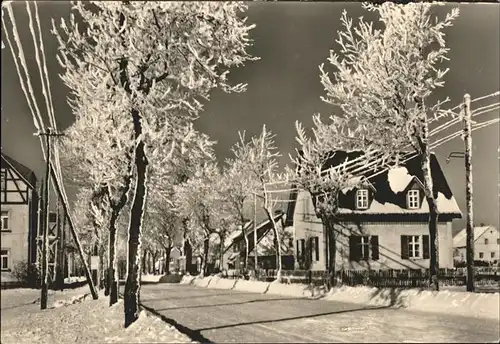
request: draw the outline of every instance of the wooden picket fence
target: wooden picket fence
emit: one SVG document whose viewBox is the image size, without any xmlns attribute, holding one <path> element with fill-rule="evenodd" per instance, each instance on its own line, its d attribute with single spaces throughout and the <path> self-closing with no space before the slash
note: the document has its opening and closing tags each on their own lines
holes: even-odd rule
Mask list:
<svg viewBox="0 0 500 344">
<path fill-rule="evenodd" d="M 336 272 L 336 280 L 338 285 L 356 286 L 363 285 L 377 287 L 402 288 L 427 288 L 429 285 L 429 269 L 388 269 L 386 270 L 340 270 Z M 319 286 L 327 283 L 328 277 L 328 273 L 324 271 L 292 270 L 282 270 L 282 278 L 285 283 L 311 284 Z M 466 285 L 466 269 L 440 269 L 439 274 L 440 285 L 445 286 L 462 286 Z M 475 286 L 497 286 L 500 282 L 500 271 L 497 269 L 483 269 L 477 268 L 475 271 Z M 259 270 L 255 277 L 257 280 L 270 282 L 276 279 L 276 270 Z M 226 276 L 230 278 L 247 278 L 249 277 L 237 270 L 233 270 Z"/>
</svg>

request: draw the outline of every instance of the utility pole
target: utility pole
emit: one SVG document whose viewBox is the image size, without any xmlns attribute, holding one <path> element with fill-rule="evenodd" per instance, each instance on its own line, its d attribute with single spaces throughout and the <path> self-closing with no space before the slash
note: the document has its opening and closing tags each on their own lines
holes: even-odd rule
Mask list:
<svg viewBox="0 0 500 344">
<path fill-rule="evenodd" d="M 467 210 L 466 227 L 466 254 L 467 276 L 467 292 L 474 292 L 474 240 L 473 217 L 473 189 L 472 166 L 472 157 L 471 116 L 471 101 L 469 93 L 464 95 L 464 107 L 463 122 L 464 126 L 463 130 L 465 147 L 465 159 L 466 181 L 466 206 Z"/>
<path fill-rule="evenodd" d="M 62 290 L 64 289 L 64 228 L 63 219 L 65 215 L 63 211 L 61 218 L 61 213 L 60 200 L 58 196 L 57 207 L 57 229 L 58 243 L 56 271 L 56 284 L 59 289 Z"/>
<path fill-rule="evenodd" d="M 48 258 L 49 242 L 48 238 L 49 226 L 49 219 L 50 215 L 49 206 L 50 173 L 51 148 L 51 138 L 57 136 L 61 136 L 61 134 L 53 133 L 50 127 L 45 133 L 37 133 L 41 136 L 45 136 L 47 152 L 47 156 L 45 178 L 45 185 L 43 199 L 44 197 L 43 209 L 44 207 L 43 213 L 45 217 L 42 221 L 44 220 L 42 246 L 41 276 L 41 309 L 43 310 L 47 308 L 48 289 Z"/>
<path fill-rule="evenodd" d="M 258 239 L 256 228 L 257 230 L 256 219 L 257 219 L 256 215 L 257 203 L 256 199 L 256 195 L 254 192 L 254 212 L 253 227 L 254 247 L 254 269 L 256 277 L 257 277 L 258 265 L 258 261 L 257 242 L 257 237 Z"/>
</svg>

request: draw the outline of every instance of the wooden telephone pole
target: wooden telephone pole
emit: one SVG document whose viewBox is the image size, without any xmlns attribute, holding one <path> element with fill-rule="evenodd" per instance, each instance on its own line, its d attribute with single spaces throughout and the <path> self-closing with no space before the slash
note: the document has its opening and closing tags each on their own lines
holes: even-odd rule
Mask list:
<svg viewBox="0 0 500 344">
<path fill-rule="evenodd" d="M 471 134 L 472 130 L 471 125 L 471 102 L 470 95 L 466 94 L 464 97 L 464 111 L 463 122 L 464 126 L 463 130 L 465 147 L 465 153 L 466 185 L 466 207 L 467 211 L 466 226 L 466 255 L 467 277 L 467 292 L 474 292 L 474 239 L 473 216 L 473 195 L 472 160 L 472 141 Z"/>
<path fill-rule="evenodd" d="M 41 309 L 43 310 L 47 308 L 48 291 L 48 280 L 49 266 L 48 262 L 49 258 L 49 223 L 50 219 L 49 202 L 50 178 L 50 174 L 51 146 L 51 138 L 61 136 L 63 135 L 53 132 L 50 127 L 45 133 L 38 133 L 39 136 L 45 136 L 46 141 L 47 155 L 45 178 L 45 183 L 43 199 L 44 199 L 43 208 L 43 214 L 45 218 L 41 220 L 44 222 L 43 229 L 42 249 L 41 270 Z"/>
<path fill-rule="evenodd" d="M 257 242 L 258 238 L 256 229 L 257 229 L 256 219 L 257 219 L 256 215 L 257 207 L 257 198 L 255 193 L 254 196 L 254 213 L 253 226 L 254 234 L 253 232 L 254 244 L 254 268 L 255 272 L 256 272 L 255 277 L 257 277 L 258 265 L 258 261 Z"/>
</svg>

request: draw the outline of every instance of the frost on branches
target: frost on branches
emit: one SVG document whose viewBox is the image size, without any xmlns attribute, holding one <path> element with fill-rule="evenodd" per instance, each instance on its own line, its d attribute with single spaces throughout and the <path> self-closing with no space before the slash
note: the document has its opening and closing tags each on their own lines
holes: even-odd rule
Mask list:
<svg viewBox="0 0 500 344">
<path fill-rule="evenodd" d="M 287 172 L 298 188 L 309 192 L 312 198 L 316 215 L 322 222 L 326 232 L 328 252 L 327 268 L 329 272 L 329 282 L 332 286 L 335 282 L 335 272 L 337 232 L 335 225 L 338 221 L 339 199 L 339 193 L 361 185 L 367 181 L 358 177 L 361 171 L 367 168 L 375 169 L 386 161 L 390 154 L 372 150 L 370 141 L 364 138 L 363 133 L 354 121 L 350 123 L 345 119 L 331 116 L 328 123 L 323 121 L 319 115 L 313 115 L 313 122 L 312 135 L 308 136 L 300 123 L 296 122 L 297 135 L 296 139 L 299 145 L 296 156 L 291 158 L 295 168 L 287 168 Z M 331 161 L 337 152 L 359 150 L 365 153 L 357 159 L 347 160 L 336 166 L 331 166 Z M 355 124 L 354 129 L 350 129 L 351 123 Z"/>
<path fill-rule="evenodd" d="M 454 8 L 442 20 L 431 15 L 434 4 L 428 3 L 412 3 L 405 5 L 397 5 L 393 3 L 385 3 L 379 6 L 367 4 L 363 6 L 366 10 L 378 13 L 382 30 L 374 29 L 373 23 L 361 19 L 355 27 L 345 11 L 341 19 L 344 29 L 340 31 L 337 41 L 340 48 L 340 55 L 331 51 L 329 61 L 334 68 L 333 77 L 328 74 L 323 65 L 320 66 L 321 81 L 327 93 L 323 100 L 341 108 L 346 118 L 359 122 L 359 129 L 363 137 L 367 137 L 382 150 L 398 155 L 401 151 L 412 149 L 420 155 L 424 177 L 425 195 L 430 209 L 429 226 L 431 246 L 430 268 L 431 272 L 430 282 L 434 289 L 438 290 L 438 244 L 436 195 L 432 193 L 433 188 L 430 167 L 429 134 L 428 121 L 452 113 L 442 108 L 448 99 L 435 101 L 433 96 L 436 89 L 444 86 L 444 77 L 449 69 L 441 69 L 441 63 L 448 60 L 444 29 L 450 27 L 459 14 L 458 8 Z"/>
<path fill-rule="evenodd" d="M 277 222 L 276 224 L 274 213 L 279 203 L 279 199 L 276 193 L 273 194 L 268 185 L 284 179 L 282 175 L 278 173 L 279 166 L 277 158 L 281 156 L 275 144 L 274 140 L 276 135 L 269 131 L 264 124 L 261 133 L 257 136 L 252 137 L 249 141 L 245 140 L 245 133 L 239 133 L 240 140 L 233 148 L 235 159 L 238 163 L 241 169 L 250 172 L 250 186 L 254 187 L 253 192 L 260 198 L 262 207 L 266 215 L 272 226 L 276 256 L 277 275 L 276 279 L 279 283 L 281 279 L 282 262 L 281 257 L 282 251 L 280 233 Z M 248 239 L 245 234 L 246 254 L 246 267 L 248 256 Z"/>
<path fill-rule="evenodd" d="M 96 99 L 107 102 L 120 123 L 131 122 L 134 145 L 133 158 L 137 180 L 130 214 L 128 272 L 125 293 L 125 325 L 128 326 L 138 318 L 139 265 L 141 226 L 145 200 L 147 196 L 148 176 L 151 154 L 147 146 L 156 140 L 157 128 L 162 128 L 166 125 L 176 129 L 180 117 L 196 118 L 202 108 L 199 99 L 208 99 L 211 90 L 217 86 L 228 92 L 241 92 L 245 85 L 230 85 L 227 79 L 230 68 L 239 66 L 254 59 L 245 51 L 251 44 L 248 34 L 251 28 L 239 14 L 247 9 L 243 3 L 235 2 L 112 2 L 96 1 L 91 3 L 73 2 L 72 8 L 83 21 L 83 29 L 79 27 L 73 13 L 69 22 L 62 21 L 58 29 L 53 21 L 53 31 L 59 42 L 59 61 L 65 70 L 61 78 L 71 90 L 71 102 L 74 107 L 90 107 Z"/>
<path fill-rule="evenodd" d="M 199 168 L 195 175 L 184 183 L 176 187 L 176 206 L 182 217 L 189 219 L 188 224 L 190 228 L 188 235 L 190 244 L 202 250 L 202 268 L 200 272 L 202 275 L 206 273 L 207 261 L 210 247 L 209 246 L 210 237 L 214 234 L 219 236 L 223 245 L 225 235 L 228 229 L 228 214 L 225 205 L 224 197 L 220 191 L 221 182 L 221 175 L 218 167 L 214 162 L 210 162 Z"/>
</svg>

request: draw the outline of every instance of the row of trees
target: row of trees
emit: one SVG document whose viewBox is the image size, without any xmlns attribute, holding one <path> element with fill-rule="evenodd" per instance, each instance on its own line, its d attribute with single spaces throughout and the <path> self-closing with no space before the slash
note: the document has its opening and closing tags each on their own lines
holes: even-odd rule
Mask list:
<svg viewBox="0 0 500 344">
<path fill-rule="evenodd" d="M 244 85 L 231 85 L 226 78 L 231 68 L 256 59 L 248 54 L 250 27 L 241 16 L 246 5 L 235 2 L 144 2 L 118 2 L 74 3 L 73 8 L 84 24 L 82 29 L 75 18 L 54 28 L 60 47 L 59 61 L 64 68 L 62 79 L 71 91 L 70 104 L 77 120 L 67 131 L 63 146 L 66 167 L 72 179 L 81 186 L 81 217 L 86 219 L 109 263 L 110 304 L 117 301 L 116 254 L 118 224 L 127 212 L 127 278 L 124 298 L 126 327 L 137 319 L 142 249 L 147 246 L 168 248 L 189 241 L 203 256 L 206 265 L 211 235 L 217 235 L 221 246 L 232 231 L 245 226 L 247 202 L 255 196 L 272 225 L 278 264 L 282 264 L 279 231 L 273 215 L 278 202 L 267 189 L 276 182 L 289 181 L 313 194 L 316 213 L 327 229 L 329 248 L 329 269 L 332 282 L 335 272 L 336 230 L 339 191 L 364 181 L 354 177 L 366 169 L 389 168 L 402 159 L 400 152 L 413 149 L 421 158 L 426 198 L 430 209 L 429 229 L 431 238 L 431 273 L 433 286 L 437 288 L 438 253 L 436 200 L 430 175 L 429 122 L 447 112 L 441 109 L 445 101 L 432 101 L 433 90 L 443 86 L 445 71 L 437 67 L 449 51 L 445 46 L 443 29 L 451 25 L 459 13 L 455 9 L 442 20 L 431 20 L 431 5 L 422 3 L 400 6 L 388 2 L 380 6 L 364 5 L 365 9 L 378 12 L 383 30 L 375 29 L 372 23 L 361 20 L 356 28 L 345 12 L 341 18 L 345 29 L 339 33 L 340 57 L 332 52 L 329 60 L 334 69 L 330 75 L 321 65 L 319 74 L 327 95 L 322 99 L 340 109 L 344 117 L 332 116 L 326 123 L 318 116 L 313 117 L 312 135 L 308 136 L 301 124 L 297 123 L 298 155 L 291 158 L 295 167 L 286 169 L 286 175 L 280 175 L 277 160 L 280 155 L 274 144 L 274 136 L 265 126 L 260 134 L 247 140 L 243 132 L 233 148 L 233 156 L 220 167 L 215 161 L 212 141 L 205 135 L 194 130 L 192 125 L 203 109 L 201 99 L 208 100 L 211 89 L 218 87 L 228 92 L 243 92 Z M 334 150 L 362 150 L 366 153 L 360 158 L 330 169 L 328 163 Z M 247 266 L 250 245 L 245 234 Z"/>
</svg>

